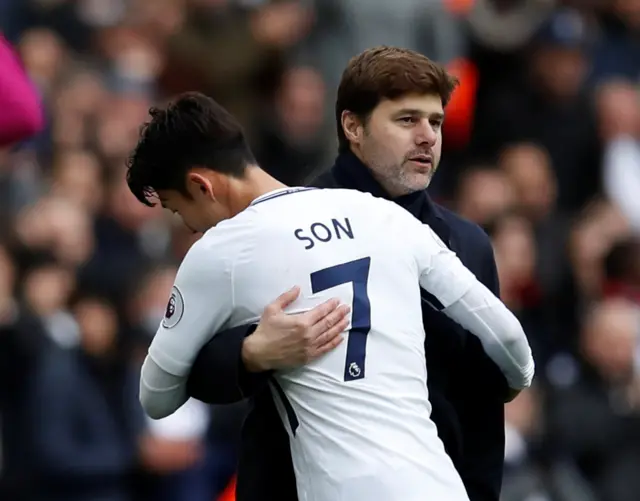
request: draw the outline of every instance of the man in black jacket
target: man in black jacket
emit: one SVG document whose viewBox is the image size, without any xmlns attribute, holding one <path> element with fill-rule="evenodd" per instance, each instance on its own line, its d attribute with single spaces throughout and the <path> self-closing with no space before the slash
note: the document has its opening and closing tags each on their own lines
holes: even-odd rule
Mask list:
<svg viewBox="0 0 640 501">
<path fill-rule="evenodd" d="M 497 296 L 499 291 L 495 262 L 489 238 L 478 226 L 433 203 L 425 191 L 439 162 L 443 116 L 430 115 L 411 103 L 412 97 L 440 99 L 445 106 L 456 83 L 443 68 L 417 53 L 402 49 L 381 47 L 368 50 L 352 59 L 345 71 L 338 92 L 336 107 L 340 153 L 333 168 L 313 183 L 317 187 L 354 189 L 393 200 L 433 229 L 475 275 Z M 284 305 L 296 298 L 294 292 L 267 308 L 258 326 L 239 327 L 217 334 L 201 351 L 189 376 L 188 391 L 190 396 L 209 403 L 223 403 L 251 397 L 253 407 L 244 423 L 236 497 L 240 501 L 293 501 L 297 499 L 288 438 L 276 410 L 266 382 L 272 370 L 310 361 L 321 354 L 309 348 L 317 345 L 317 332 L 307 328 L 305 322 L 283 314 Z M 499 370 L 485 354 L 477 338 L 464 330 L 441 313 L 437 300 L 423 291 L 423 316 L 426 333 L 426 353 L 432 416 L 444 445 L 462 478 L 471 501 L 499 501 L 504 453 L 504 403 L 508 398 L 507 384 Z M 413 144 L 404 144 L 401 130 L 414 127 L 428 128 L 439 137 L 434 146 L 415 133 Z M 401 100 L 409 104 L 402 110 L 384 104 Z M 327 309 L 328 327 L 335 321 L 335 312 Z M 390 109 L 394 110 L 390 117 L 383 114 Z"/>
</svg>

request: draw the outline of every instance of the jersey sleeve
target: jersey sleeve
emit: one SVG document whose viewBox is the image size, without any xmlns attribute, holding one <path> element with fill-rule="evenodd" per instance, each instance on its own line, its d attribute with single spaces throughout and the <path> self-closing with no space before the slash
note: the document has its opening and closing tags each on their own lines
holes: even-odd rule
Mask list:
<svg viewBox="0 0 640 501">
<path fill-rule="evenodd" d="M 415 253 L 420 275 L 419 281 L 421 286 L 436 297 L 444 306 L 443 312 L 454 321 L 479 338 L 486 353 L 500 369 L 512 389 L 519 390 L 530 386 L 534 372 L 534 362 L 528 341 L 520 323 L 504 304 L 468 270 L 452 250 L 451 252 L 430 227 L 417 221 L 413 234 L 417 236 Z"/>
<path fill-rule="evenodd" d="M 411 229 L 412 233 L 416 238 L 415 244 L 416 248 L 415 255 L 420 274 L 420 286 L 438 298 L 444 309 L 458 301 L 473 285 L 477 280 L 474 274 L 464 266 L 455 253 L 448 248 L 429 226 L 415 219 Z"/>
<path fill-rule="evenodd" d="M 186 378 L 174 375 L 167 372 L 161 368 L 147 355 L 141 370 L 139 390 L 139 399 L 143 409 L 150 418 L 155 419 L 162 419 L 172 414 L 182 406 L 188 399 L 186 392 Z"/>
<path fill-rule="evenodd" d="M 486 353 L 500 369 L 511 388 L 519 391 L 531 385 L 535 370 L 534 361 L 529 343 L 520 323 L 512 312 L 482 284 L 478 281 L 461 299 L 443 310 L 445 314 L 467 330 L 479 338 Z"/>
<path fill-rule="evenodd" d="M 186 376 L 200 350 L 224 324 L 230 317 L 233 307 L 233 285 L 232 281 L 234 254 L 237 250 L 231 245 L 225 245 L 224 239 L 210 238 L 206 235 L 191 248 L 180 267 L 174 283 L 163 320 L 149 348 L 149 357 L 162 369 L 168 373 L 177 376 Z"/>
</svg>

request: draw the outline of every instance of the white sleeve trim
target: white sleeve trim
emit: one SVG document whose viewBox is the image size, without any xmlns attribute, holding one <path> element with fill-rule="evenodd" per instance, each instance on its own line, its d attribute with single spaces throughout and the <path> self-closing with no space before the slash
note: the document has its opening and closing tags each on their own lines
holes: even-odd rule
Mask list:
<svg viewBox="0 0 640 501">
<path fill-rule="evenodd" d="M 432 255 L 428 268 L 423 271 L 420 278 L 420 285 L 426 290 L 435 296 L 445 308 L 459 301 L 478 279 L 475 276 L 459 259 L 455 253 L 447 248 Z"/>
<path fill-rule="evenodd" d="M 424 224 L 410 215 L 412 228 L 406 230 L 416 235 L 415 248 L 416 263 L 420 274 L 419 280 L 420 286 L 437 298 L 444 309 L 460 299 L 477 279 L 473 273 L 464 265 L 453 251 L 447 247 L 429 225 Z"/>
<path fill-rule="evenodd" d="M 182 406 L 188 399 L 186 391 L 186 386 L 187 378 L 174 375 L 162 369 L 151 357 L 147 357 L 144 362 L 141 372 L 139 394 L 140 403 L 148 416 L 153 419 L 162 419 L 172 414 Z"/>
</svg>

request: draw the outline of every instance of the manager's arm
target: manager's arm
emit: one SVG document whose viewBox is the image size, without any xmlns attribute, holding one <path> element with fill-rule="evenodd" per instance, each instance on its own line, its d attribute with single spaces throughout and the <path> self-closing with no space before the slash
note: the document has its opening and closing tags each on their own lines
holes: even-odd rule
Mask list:
<svg viewBox="0 0 640 501">
<path fill-rule="evenodd" d="M 188 377 L 186 390 L 188 396 L 209 404 L 223 404 L 236 402 L 255 393 L 266 384 L 272 372 L 268 370 L 264 371 L 250 372 L 245 366 L 242 359 L 244 341 L 257 329 L 255 324 L 237 327 L 218 333 L 200 350 Z"/>
<path fill-rule="evenodd" d="M 335 300 L 330 300 L 303 314 L 289 315 L 284 310 L 296 299 L 301 291 L 295 286 L 266 307 L 258 325 L 241 326 L 218 333 L 200 350 L 188 378 L 187 395 L 210 404 L 231 403 L 252 395 L 262 389 L 275 369 L 300 366 L 317 358 L 337 346 L 342 340 L 341 334 L 348 324 L 349 308 Z"/>
<path fill-rule="evenodd" d="M 485 351 L 501 370 L 512 390 L 519 391 L 531 385 L 534 372 L 534 362 L 528 341 L 519 321 L 499 299 L 466 268 L 454 253 L 447 248 L 427 225 L 413 225 L 418 238 L 417 247 L 418 265 L 420 269 L 420 285 L 439 299 L 444 307 L 443 313 L 480 339 Z"/>
</svg>

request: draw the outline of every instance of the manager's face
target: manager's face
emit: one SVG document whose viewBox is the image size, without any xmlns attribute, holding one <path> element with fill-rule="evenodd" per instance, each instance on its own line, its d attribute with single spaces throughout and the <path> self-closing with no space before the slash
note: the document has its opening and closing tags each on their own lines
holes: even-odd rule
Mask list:
<svg viewBox="0 0 640 501">
<path fill-rule="evenodd" d="M 352 144 L 356 153 L 371 170 L 374 176 L 390 195 L 395 197 L 425 189 L 429 184 L 438 166 L 441 154 L 442 130 L 444 111 L 441 98 L 435 94 L 420 95 L 410 94 L 397 99 L 381 101 L 371 114 L 366 122 L 361 124 L 360 133 L 355 135 Z"/>
</svg>

